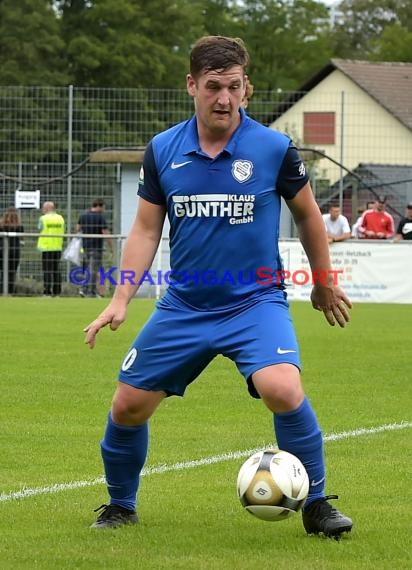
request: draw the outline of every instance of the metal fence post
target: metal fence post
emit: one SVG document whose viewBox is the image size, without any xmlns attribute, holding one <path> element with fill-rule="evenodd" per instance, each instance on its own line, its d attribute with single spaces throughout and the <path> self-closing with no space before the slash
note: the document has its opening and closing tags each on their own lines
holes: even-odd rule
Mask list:
<svg viewBox="0 0 412 570">
<path fill-rule="evenodd" d="M 2 294 L 7 297 L 8 294 L 8 285 L 9 287 L 8 281 L 9 253 L 9 237 L 5 234 L 2 238 L 3 242 L 3 260 L 2 267 L 3 279 L 3 283 Z"/>
<path fill-rule="evenodd" d="M 72 158 L 73 130 L 73 85 L 69 85 L 69 89 L 68 112 L 68 141 L 67 164 L 67 171 L 69 174 L 72 170 Z M 66 231 L 72 232 L 72 226 L 71 228 L 72 220 L 72 177 L 69 175 L 67 178 L 67 227 Z"/>
<path fill-rule="evenodd" d="M 344 131 L 345 109 L 345 93 L 343 90 L 341 93 L 341 117 L 340 140 L 340 161 L 341 165 L 344 164 Z M 343 211 L 343 176 L 345 174 L 341 166 L 340 168 L 339 193 L 339 206 L 342 213 Z"/>
</svg>

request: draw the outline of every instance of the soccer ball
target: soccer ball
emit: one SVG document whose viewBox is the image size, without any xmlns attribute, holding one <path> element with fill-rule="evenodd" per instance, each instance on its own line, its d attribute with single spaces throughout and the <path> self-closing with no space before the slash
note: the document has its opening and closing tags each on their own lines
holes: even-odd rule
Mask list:
<svg viewBox="0 0 412 570">
<path fill-rule="evenodd" d="M 307 497 L 309 488 L 309 479 L 306 471 L 300 460 L 292 454 L 278 449 L 257 452 L 247 459 L 240 468 L 237 480 L 237 492 L 242 505 L 247 511 L 258 518 L 268 521 L 280 521 L 290 517 L 301 509 Z"/>
</svg>

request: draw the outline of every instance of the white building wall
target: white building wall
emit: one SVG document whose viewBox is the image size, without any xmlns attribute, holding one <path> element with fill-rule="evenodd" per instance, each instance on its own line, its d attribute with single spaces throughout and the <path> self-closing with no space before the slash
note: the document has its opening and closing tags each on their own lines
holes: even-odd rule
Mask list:
<svg viewBox="0 0 412 570">
<path fill-rule="evenodd" d="M 271 125 L 271 127 L 289 134 L 299 147 L 311 147 L 322 151 L 348 168 L 353 169 L 360 163 L 391 164 L 412 164 L 412 132 L 390 113 L 340 71 L 335 70 L 302 98 Z M 336 121 L 335 145 L 313 145 L 305 144 L 303 138 L 303 120 L 304 112 L 334 112 Z M 341 177 L 340 168 L 326 159 L 321 159 L 317 165 L 319 177 L 329 178 L 332 184 Z"/>
<path fill-rule="evenodd" d="M 123 163 L 122 165 L 120 207 L 121 214 L 120 218 L 120 233 L 123 235 L 127 235 L 131 228 L 136 215 L 139 199 L 137 195 L 140 164 Z M 170 225 L 166 218 L 163 230 L 163 237 L 168 237 Z"/>
</svg>

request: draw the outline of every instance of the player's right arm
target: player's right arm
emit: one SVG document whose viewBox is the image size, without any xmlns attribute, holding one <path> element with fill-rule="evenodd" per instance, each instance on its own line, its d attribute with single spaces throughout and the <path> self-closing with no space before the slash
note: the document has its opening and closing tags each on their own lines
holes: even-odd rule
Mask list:
<svg viewBox="0 0 412 570">
<path fill-rule="evenodd" d="M 161 238 L 166 209 L 164 205 L 155 204 L 141 198 L 139 204 L 135 220 L 124 246 L 120 267 L 118 282 L 112 300 L 105 310 L 91 323 L 84 330 L 86 334 L 85 342 L 90 348 L 94 347 L 96 336 L 100 329 L 109 324 L 112 331 L 117 329 L 125 321 L 128 302 L 135 296 L 139 286 L 139 282 L 146 271 L 149 271 L 156 253 Z"/>
<path fill-rule="evenodd" d="M 322 275 L 322 278 L 313 279 L 314 283 L 311 295 L 312 304 L 315 309 L 323 312 L 329 324 L 333 326 L 337 322 L 342 328 L 349 320 L 348 309 L 352 307 L 352 303 L 341 288 L 336 283 L 331 263 L 326 231 L 318 206 L 314 198 L 309 182 L 307 182 L 293 198 L 287 201 L 288 206 L 292 214 L 299 233 L 300 240 L 307 256 L 313 275 Z"/>
</svg>

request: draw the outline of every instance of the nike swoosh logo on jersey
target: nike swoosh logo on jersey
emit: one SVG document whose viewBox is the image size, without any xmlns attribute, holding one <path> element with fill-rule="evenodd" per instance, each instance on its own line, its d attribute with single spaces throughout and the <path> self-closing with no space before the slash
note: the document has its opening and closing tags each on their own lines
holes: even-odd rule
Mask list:
<svg viewBox="0 0 412 570">
<path fill-rule="evenodd" d="M 295 350 L 287 349 L 283 349 L 279 347 L 277 349 L 277 354 L 281 355 L 289 353 L 294 353 L 297 351 Z"/>
<path fill-rule="evenodd" d="M 183 163 L 178 163 L 172 162 L 171 167 L 173 169 L 177 169 L 182 167 L 192 162 L 190 159 L 189 161 L 181 162 Z"/>
</svg>

